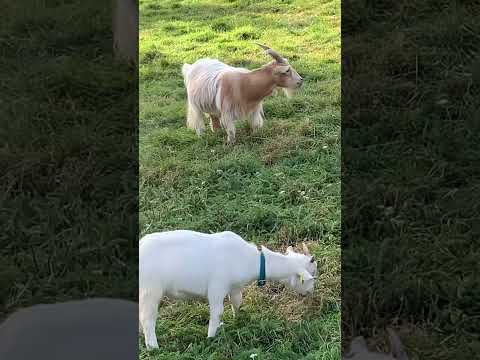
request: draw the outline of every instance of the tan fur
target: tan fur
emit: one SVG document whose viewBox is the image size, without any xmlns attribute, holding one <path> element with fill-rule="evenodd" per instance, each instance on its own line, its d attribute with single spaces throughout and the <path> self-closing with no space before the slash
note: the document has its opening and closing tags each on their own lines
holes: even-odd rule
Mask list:
<svg viewBox="0 0 480 360">
<path fill-rule="evenodd" d="M 250 73 L 225 73 L 220 80 L 222 89 L 221 98 L 222 112 L 231 104 L 235 104 L 241 115 L 246 115 L 253 111 L 262 101 L 266 97 L 270 95 L 276 85 L 271 75 L 271 68 L 262 68 L 264 69 L 255 70 Z"/>
<path fill-rule="evenodd" d="M 277 59 L 256 70 L 251 71 L 247 69 L 232 67 L 215 59 L 199 59 L 193 64 L 184 64 L 182 70 L 187 90 L 188 101 L 187 126 L 195 130 L 200 136 L 205 127 L 201 113 L 210 114 L 212 131 L 216 131 L 220 125 L 226 130 L 228 143 L 232 144 L 235 140 L 235 120 L 247 120 L 253 132 L 263 126 L 264 117 L 263 108 L 263 100 L 272 94 L 277 87 L 293 91 L 302 85 L 303 79 L 291 66 L 287 60 L 270 49 L 268 54 Z"/>
<path fill-rule="evenodd" d="M 285 66 L 274 61 L 258 69 L 254 70 L 248 73 L 235 73 L 231 72 L 223 74 L 220 81 L 222 89 L 221 98 L 221 108 L 222 112 L 228 109 L 229 104 L 235 104 L 240 116 L 249 114 L 259 106 L 265 97 L 272 95 L 273 90 L 278 86 L 283 88 L 297 86 L 297 82 L 290 77 L 283 73 L 277 72 L 277 69 L 282 69 L 291 66 Z"/>
</svg>

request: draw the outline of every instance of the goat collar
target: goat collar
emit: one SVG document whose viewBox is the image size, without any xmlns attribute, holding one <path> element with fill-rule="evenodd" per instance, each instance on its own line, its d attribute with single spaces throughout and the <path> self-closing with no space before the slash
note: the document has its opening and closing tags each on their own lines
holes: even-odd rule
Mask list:
<svg viewBox="0 0 480 360">
<path fill-rule="evenodd" d="M 264 286 L 266 281 L 265 261 L 265 259 L 264 252 L 260 251 L 260 269 L 259 276 L 257 284 L 260 287 Z"/>
</svg>

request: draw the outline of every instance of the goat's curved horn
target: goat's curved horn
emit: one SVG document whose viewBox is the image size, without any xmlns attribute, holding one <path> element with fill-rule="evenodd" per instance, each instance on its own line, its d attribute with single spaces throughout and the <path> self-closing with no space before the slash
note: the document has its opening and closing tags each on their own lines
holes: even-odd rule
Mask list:
<svg viewBox="0 0 480 360">
<path fill-rule="evenodd" d="M 266 51 L 266 53 L 270 55 L 273 58 L 279 63 L 287 64 L 288 63 L 285 58 L 284 58 L 279 54 L 277 52 L 266 46 L 258 43 L 254 43 L 256 44 Z"/>
</svg>

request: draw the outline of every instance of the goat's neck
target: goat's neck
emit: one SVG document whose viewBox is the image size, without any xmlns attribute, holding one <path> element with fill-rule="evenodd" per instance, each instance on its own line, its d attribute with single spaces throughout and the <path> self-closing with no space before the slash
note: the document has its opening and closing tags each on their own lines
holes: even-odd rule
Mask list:
<svg viewBox="0 0 480 360">
<path fill-rule="evenodd" d="M 271 70 L 267 67 L 252 71 L 252 72 L 245 74 L 248 80 L 248 87 L 244 90 L 246 90 L 244 95 L 248 102 L 259 102 L 263 100 L 267 96 L 271 95 L 276 85 L 274 81 L 272 75 Z"/>
<path fill-rule="evenodd" d="M 266 275 L 266 280 L 282 280 L 287 278 L 294 274 L 298 271 L 298 264 L 292 259 L 280 253 L 271 251 L 263 247 L 263 252 L 265 257 Z"/>
</svg>

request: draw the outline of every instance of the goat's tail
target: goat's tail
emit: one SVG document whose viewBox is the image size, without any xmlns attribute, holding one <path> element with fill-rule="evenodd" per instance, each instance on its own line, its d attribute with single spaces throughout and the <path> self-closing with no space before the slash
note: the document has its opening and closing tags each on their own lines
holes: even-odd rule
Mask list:
<svg viewBox="0 0 480 360">
<path fill-rule="evenodd" d="M 184 63 L 182 67 L 182 74 L 184 78 L 184 82 L 186 89 L 188 85 L 189 74 L 192 66 L 192 65 L 187 63 Z"/>
<path fill-rule="evenodd" d="M 184 78 L 185 84 L 187 81 L 189 72 L 192 66 L 191 64 L 185 63 L 182 67 L 182 74 Z"/>
<path fill-rule="evenodd" d="M 199 136 L 203 133 L 205 129 L 205 125 L 202 113 L 200 109 L 199 109 L 197 105 L 190 101 L 188 102 L 187 119 L 187 127 L 195 130 L 198 136 Z"/>
<path fill-rule="evenodd" d="M 187 127 L 196 131 L 197 135 L 201 135 L 205 130 L 205 126 L 202 112 L 195 102 L 195 99 L 190 99 L 189 97 L 188 101 L 187 120 Z M 184 78 L 185 87 L 188 88 L 188 82 L 192 65 L 185 63 L 182 67 L 182 74 Z"/>
</svg>

